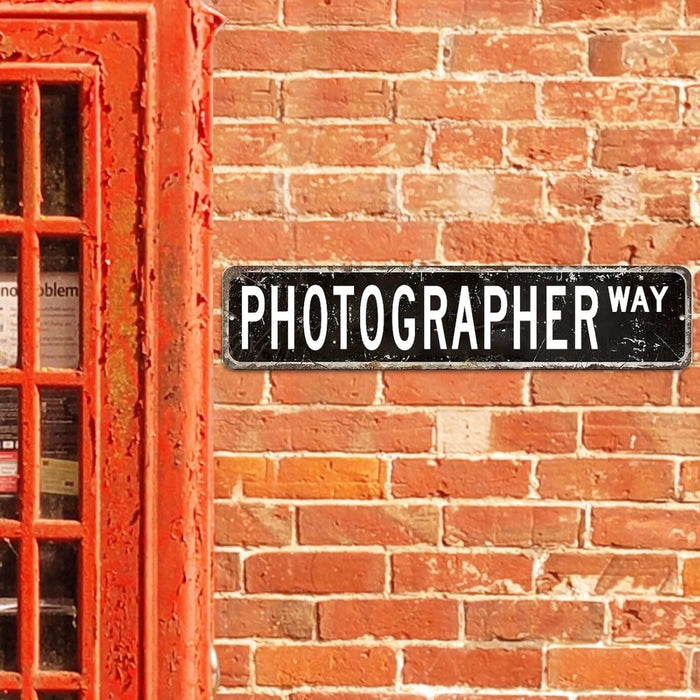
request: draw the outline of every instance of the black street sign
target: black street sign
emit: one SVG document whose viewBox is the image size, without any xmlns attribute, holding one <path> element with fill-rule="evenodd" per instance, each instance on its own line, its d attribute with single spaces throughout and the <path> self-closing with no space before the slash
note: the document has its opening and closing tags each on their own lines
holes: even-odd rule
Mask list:
<svg viewBox="0 0 700 700">
<path fill-rule="evenodd" d="M 223 280 L 223 360 L 232 369 L 289 368 L 443 368 L 656 368 L 681 369 L 691 362 L 691 274 L 683 267 L 589 267 L 567 268 L 542 267 L 340 268 L 259 268 L 233 267 L 226 270 Z"/>
</svg>

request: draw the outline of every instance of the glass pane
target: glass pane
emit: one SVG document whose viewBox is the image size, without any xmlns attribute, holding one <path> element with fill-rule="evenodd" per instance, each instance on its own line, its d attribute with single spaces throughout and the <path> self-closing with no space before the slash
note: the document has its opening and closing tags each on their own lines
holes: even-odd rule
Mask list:
<svg viewBox="0 0 700 700">
<path fill-rule="evenodd" d="M 78 693 L 72 692 L 39 692 L 38 695 L 39 700 L 78 700 L 79 696 Z M 2 700 L 1 695 L 0 700 Z"/>
<path fill-rule="evenodd" d="M 40 298 L 41 332 L 40 354 L 42 367 L 63 368 L 75 368 L 79 367 L 80 351 L 80 282 L 79 278 L 80 262 L 80 249 L 79 240 L 47 238 L 42 240 L 40 245 L 41 263 Z"/>
<path fill-rule="evenodd" d="M 18 658 L 18 626 L 17 622 L 18 608 L 17 602 L 18 592 L 18 560 L 19 542 L 5 540 L 0 542 L 0 670 L 7 671 L 16 671 Z"/>
<path fill-rule="evenodd" d="M 16 389 L 8 388 L 0 388 L 0 518 L 13 519 L 18 519 L 18 460 L 19 438 L 19 394 Z"/>
<path fill-rule="evenodd" d="M 81 216 L 81 179 L 80 116 L 79 109 L 80 97 L 78 85 L 63 85 L 42 85 L 40 89 L 41 95 L 41 148 L 42 170 L 42 213 L 52 215 Z"/>
<path fill-rule="evenodd" d="M 78 671 L 78 621 L 77 598 L 78 566 L 78 547 L 76 543 L 47 541 L 39 543 L 40 565 L 40 665 L 42 669 L 67 670 Z"/>
<path fill-rule="evenodd" d="M 15 215 L 20 214 L 19 197 L 19 110 L 19 85 L 2 85 L 0 89 L 0 213 Z"/>
<path fill-rule="evenodd" d="M 17 365 L 19 341 L 18 320 L 19 295 L 18 288 L 18 260 L 19 246 L 18 239 L 13 237 L 1 237 L 0 242 L 0 367 L 13 367 Z"/>
<path fill-rule="evenodd" d="M 19 692 L 13 691 L 0 691 L 0 700 L 20 700 Z"/>
<path fill-rule="evenodd" d="M 41 518 L 79 520 L 80 473 L 79 464 L 80 403 L 80 391 L 73 389 L 42 389 L 40 394 L 41 404 L 41 454 L 40 487 L 41 493 L 40 506 Z"/>
</svg>

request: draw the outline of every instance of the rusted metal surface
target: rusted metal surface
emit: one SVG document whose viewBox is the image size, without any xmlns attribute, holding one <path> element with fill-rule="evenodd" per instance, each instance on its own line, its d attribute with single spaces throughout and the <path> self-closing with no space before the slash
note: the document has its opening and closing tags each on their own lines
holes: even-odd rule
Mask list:
<svg viewBox="0 0 700 700">
<path fill-rule="evenodd" d="M 200 699 L 211 695 L 209 648 L 211 638 L 209 368 L 211 349 L 210 229 L 211 37 L 219 20 L 196 2 L 161 0 L 154 2 L 0 2 L 0 80 L 19 80 L 23 83 L 24 208 L 22 217 L 0 215 L 0 234 L 21 236 L 21 366 L 0 371 L 0 385 L 21 387 L 21 522 L 0 521 L 0 537 L 21 538 L 21 648 L 19 673 L 0 672 L 0 690 L 22 689 L 22 700 L 36 700 L 35 690 L 81 690 L 82 700 Z M 67 81 L 82 83 L 83 155 L 83 212 L 80 218 L 41 216 L 38 123 L 38 83 Z M 38 362 L 39 237 L 45 234 L 79 236 L 82 248 L 82 362 L 79 370 L 43 370 Z M 39 520 L 39 386 L 82 387 L 81 523 Z M 80 540 L 80 672 L 39 671 L 38 538 Z"/>
</svg>

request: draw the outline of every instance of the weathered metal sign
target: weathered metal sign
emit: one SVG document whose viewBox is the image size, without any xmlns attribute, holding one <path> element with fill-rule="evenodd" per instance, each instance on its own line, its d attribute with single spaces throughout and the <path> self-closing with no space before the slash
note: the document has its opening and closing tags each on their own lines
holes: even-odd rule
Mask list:
<svg viewBox="0 0 700 700">
<path fill-rule="evenodd" d="M 485 267 L 401 268 L 231 268 L 225 272 L 223 282 L 223 359 L 229 368 L 417 368 L 421 367 L 580 368 L 683 368 L 691 362 L 691 274 L 683 267 L 587 267 L 569 268 L 535 267 L 489 268 Z"/>
</svg>

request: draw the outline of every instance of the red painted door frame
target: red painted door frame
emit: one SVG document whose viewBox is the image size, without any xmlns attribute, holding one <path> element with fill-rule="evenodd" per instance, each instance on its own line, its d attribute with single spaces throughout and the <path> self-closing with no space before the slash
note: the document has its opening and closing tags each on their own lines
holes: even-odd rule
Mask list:
<svg viewBox="0 0 700 700">
<path fill-rule="evenodd" d="M 113 1 L 87 2 L 0 2 L 0 70 L 22 83 L 25 157 L 25 207 L 22 221 L 0 216 L 0 233 L 16 234 L 21 239 L 22 357 L 19 367 L 0 371 L 0 384 L 21 390 L 21 522 L 0 521 L 0 532 L 21 540 L 20 673 L 0 672 L 0 689 L 22 690 L 22 700 L 35 700 L 37 689 L 78 691 L 81 700 L 202 700 L 211 696 L 211 503 L 210 368 L 212 352 L 210 246 L 211 40 L 219 19 L 194 0 Z M 80 220 L 44 220 L 38 211 L 36 118 L 38 84 L 61 76 L 83 83 L 84 212 Z M 38 242 L 44 233 L 78 236 L 82 250 L 83 359 L 80 370 L 49 373 L 41 368 L 38 358 Z M 37 510 L 39 395 L 40 386 L 77 386 L 83 393 L 81 457 L 83 498 L 80 523 L 41 521 Z M 37 542 L 49 537 L 80 540 L 81 663 L 77 673 L 41 671 L 38 667 Z"/>
</svg>

